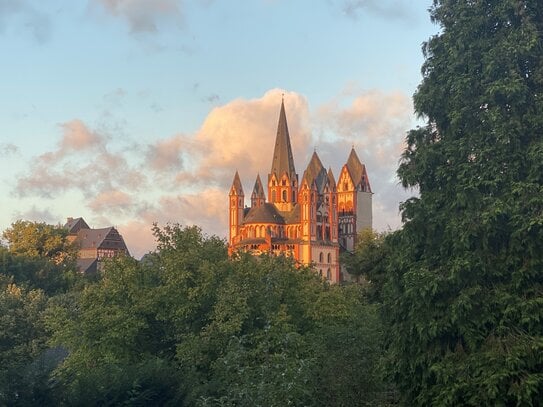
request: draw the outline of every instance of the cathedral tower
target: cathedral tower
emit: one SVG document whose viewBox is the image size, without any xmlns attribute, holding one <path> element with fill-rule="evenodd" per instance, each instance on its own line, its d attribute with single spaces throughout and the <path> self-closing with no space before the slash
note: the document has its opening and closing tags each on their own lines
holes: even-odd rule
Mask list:
<svg viewBox="0 0 543 407">
<path fill-rule="evenodd" d="M 257 175 L 257 179 L 256 179 L 252 194 L 251 195 L 251 208 L 255 207 L 259 207 L 263 205 L 265 203 L 266 199 L 264 191 L 264 188 L 259 175 Z"/>
<path fill-rule="evenodd" d="M 298 188 L 298 175 L 296 174 L 287 122 L 283 99 L 282 99 L 279 118 L 275 145 L 270 173 L 268 176 L 268 196 L 269 202 L 275 205 L 278 210 L 285 212 L 291 211 L 297 200 Z"/>
<path fill-rule="evenodd" d="M 240 233 L 240 227 L 243 221 L 244 215 L 244 194 L 240 178 L 238 172 L 236 171 L 229 195 L 229 208 L 230 242 L 234 242 Z"/>
<path fill-rule="evenodd" d="M 359 232 L 366 228 L 372 228 L 372 193 L 365 165 L 362 165 L 353 147 L 346 163 L 342 168 L 337 184 L 338 198 L 339 232 L 340 244 L 345 250 L 353 251 L 356 244 L 356 237 Z"/>
</svg>

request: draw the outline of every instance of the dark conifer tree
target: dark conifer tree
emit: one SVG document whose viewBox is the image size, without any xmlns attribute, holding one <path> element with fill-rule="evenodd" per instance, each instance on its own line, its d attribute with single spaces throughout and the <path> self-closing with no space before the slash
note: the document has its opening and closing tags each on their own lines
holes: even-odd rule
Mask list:
<svg viewBox="0 0 543 407">
<path fill-rule="evenodd" d="M 411 131 L 398 173 L 404 186 L 418 188 L 419 196 L 402 204 L 404 229 L 392 237 L 395 252 L 385 299 L 390 326 L 390 352 L 394 361 L 393 374 L 407 405 L 538 405 L 543 397 L 543 4 L 540 0 L 435 0 L 430 10 L 433 21 L 440 25 L 440 32 L 424 45 L 423 80 L 414 97 L 416 112 L 427 122 L 426 126 Z"/>
</svg>

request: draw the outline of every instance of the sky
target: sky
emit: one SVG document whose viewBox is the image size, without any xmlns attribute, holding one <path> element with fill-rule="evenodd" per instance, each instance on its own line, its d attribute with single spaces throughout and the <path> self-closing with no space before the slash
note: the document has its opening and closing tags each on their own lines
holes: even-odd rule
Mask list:
<svg viewBox="0 0 543 407">
<path fill-rule="evenodd" d="M 0 232 L 19 219 L 64 225 L 67 217 L 83 217 L 92 228 L 115 226 L 124 237 L 131 254 L 138 258 L 155 247 L 151 229 L 153 224 L 199 225 L 205 234 L 226 237 L 228 229 L 228 193 L 235 171 L 239 171 L 248 204 L 257 173 L 265 180 L 270 168 L 280 106 L 283 96 L 297 173 L 301 176 L 315 150 L 325 166 L 338 175 L 353 146 L 367 169 L 372 188 L 374 228 L 381 231 L 402 227 L 398 205 L 417 192 L 403 189 L 395 175 L 407 131 L 423 123 L 415 114 L 411 98 L 421 80 L 422 44 L 439 30 L 429 19 L 430 0 L 41 0 L 0 0 Z"/>
</svg>

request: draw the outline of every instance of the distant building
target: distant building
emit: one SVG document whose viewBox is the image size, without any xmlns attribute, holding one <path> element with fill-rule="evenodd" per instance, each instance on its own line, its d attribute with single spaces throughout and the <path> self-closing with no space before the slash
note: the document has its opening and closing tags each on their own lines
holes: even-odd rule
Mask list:
<svg viewBox="0 0 543 407">
<path fill-rule="evenodd" d="M 229 195 L 229 253 L 239 250 L 261 253 L 282 254 L 293 257 L 298 263 L 306 265 L 313 264 L 319 274 L 331 282 L 338 282 L 349 278 L 341 268 L 339 262 L 340 250 L 353 251 L 355 246 L 357 233 L 363 229 L 372 227 L 372 193 L 366 169 L 359 159 L 353 147 L 345 165 L 342 166 L 337 184 L 331 169 L 326 170 L 316 152 L 314 152 L 300 182 L 295 169 L 284 105 L 283 101 L 280 110 L 275 146 L 267 185 L 268 197 L 267 202 L 261 178 L 258 174 L 251 196 L 251 207 L 245 207 L 245 196 L 239 175 L 236 171 Z"/>
<path fill-rule="evenodd" d="M 98 229 L 91 229 L 82 217 L 76 218 L 69 217 L 64 227 L 68 230 L 68 240 L 71 242 L 75 241 L 79 247 L 79 254 L 77 262 L 78 270 L 83 273 L 91 273 L 99 270 L 101 261 L 106 258 L 110 258 L 120 254 L 130 255 L 123 238 L 116 229 L 115 227 L 110 227 Z"/>
</svg>

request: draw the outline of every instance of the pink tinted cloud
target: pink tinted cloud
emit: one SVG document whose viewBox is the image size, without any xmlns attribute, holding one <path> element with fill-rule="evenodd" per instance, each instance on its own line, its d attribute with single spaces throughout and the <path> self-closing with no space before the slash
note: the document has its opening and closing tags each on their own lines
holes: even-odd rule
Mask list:
<svg viewBox="0 0 543 407">
<path fill-rule="evenodd" d="M 238 99 L 216 108 L 211 111 L 194 137 L 187 141 L 186 150 L 190 153 L 195 164 L 191 170 L 179 172 L 176 177 L 179 182 L 198 182 L 223 186 L 230 182 L 236 169 L 245 177 L 249 177 L 247 183 L 253 183 L 257 173 L 266 174 L 270 168 L 282 95 L 285 91 L 274 89 L 269 91 L 260 98 L 248 100 Z M 301 157 L 310 142 L 309 117 L 308 104 L 303 96 L 294 92 L 286 92 L 284 98 L 294 157 Z"/>
<path fill-rule="evenodd" d="M 373 199 L 373 208 L 374 228 L 381 230 L 398 228 L 401 224 L 398 207 L 400 202 L 413 195 L 413 191 L 406 191 L 399 184 L 396 173 L 400 157 L 405 145 L 405 136 L 411 125 L 413 108 L 410 97 L 398 92 L 387 93 L 373 90 L 366 92 L 359 92 L 353 96 L 340 96 L 317 109 L 315 113 L 315 120 L 321 134 L 334 134 L 331 139 L 323 136 L 319 142 L 324 152 L 324 156 L 329 157 L 332 162 L 345 162 L 345 151 L 354 145 L 360 159 L 366 166 L 374 194 Z"/>
<path fill-rule="evenodd" d="M 398 185 L 395 174 L 406 131 L 410 128 L 412 107 L 408 97 L 399 93 L 386 93 L 374 91 L 341 94 L 329 102 L 311 110 L 305 98 L 300 94 L 273 89 L 258 98 L 248 100 L 237 99 L 212 109 L 197 132 L 192 135 L 179 134 L 161 139 L 150 145 L 136 147 L 142 154 L 133 158 L 126 149 L 111 152 L 110 139 L 78 120 L 69 121 L 62 126 L 62 135 L 57 149 L 36 157 L 28 172 L 18 180 L 19 195 L 40 196 L 57 196 L 69 190 L 81 191 L 91 222 L 99 218 L 101 225 L 117 225 L 122 232 L 132 253 L 140 257 L 155 246 L 151 231 L 152 224 L 179 223 L 186 225 L 198 224 L 207 233 L 224 237 L 227 232 L 227 196 L 235 171 L 239 170 L 247 199 L 257 174 L 266 182 L 271 163 L 281 100 L 283 94 L 296 168 L 301 177 L 315 145 L 325 167 L 331 166 L 336 178 L 353 144 L 362 162 L 366 163 L 374 194 L 374 225 L 379 229 L 399 226 L 398 204 L 407 195 Z"/>
<path fill-rule="evenodd" d="M 80 151 L 94 148 L 103 145 L 104 141 L 104 138 L 95 132 L 89 130 L 87 126 L 79 119 L 75 119 L 60 125 L 63 130 L 63 137 L 60 143 L 60 151 L 65 152 L 72 150 Z"/>
<path fill-rule="evenodd" d="M 34 159 L 28 167 L 28 171 L 17 180 L 16 191 L 20 196 L 37 196 L 51 198 L 69 190 L 79 190 L 86 199 L 92 198 L 103 192 L 116 189 L 129 188 L 136 190 L 144 186 L 147 178 L 137 169 L 130 165 L 123 152 L 117 153 L 109 151 L 106 138 L 90 129 L 82 121 L 75 119 L 61 125 L 63 132 L 57 149 L 42 154 Z"/>
<path fill-rule="evenodd" d="M 151 166 L 152 169 L 158 172 L 176 170 L 181 170 L 183 166 L 182 154 L 186 145 L 186 137 L 180 135 L 176 135 L 170 138 L 159 140 L 155 144 L 148 146 L 145 154 L 147 159 L 147 163 Z"/>
<path fill-rule="evenodd" d="M 109 190 L 107 191 L 102 191 L 88 203 L 88 207 L 95 212 L 100 212 L 104 211 L 116 213 L 121 213 L 133 204 L 133 199 L 130 195 L 125 192 L 121 190 Z"/>
<path fill-rule="evenodd" d="M 131 252 L 135 257 L 139 258 L 156 247 L 156 243 L 152 234 L 152 226 L 155 222 L 160 226 L 177 223 L 183 226 L 198 225 L 206 234 L 224 237 L 227 230 L 227 213 L 226 209 L 227 197 L 222 188 L 208 188 L 195 193 L 185 193 L 174 195 L 164 195 L 151 205 L 146 207 L 138 212 L 136 217 L 123 223 L 118 226 Z"/>
</svg>

